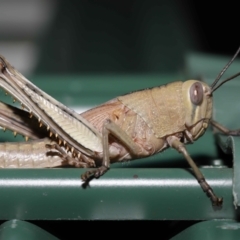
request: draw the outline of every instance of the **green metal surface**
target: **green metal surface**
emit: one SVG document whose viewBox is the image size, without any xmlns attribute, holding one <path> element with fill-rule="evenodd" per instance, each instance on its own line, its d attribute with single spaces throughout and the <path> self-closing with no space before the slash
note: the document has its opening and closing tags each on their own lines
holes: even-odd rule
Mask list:
<svg viewBox="0 0 240 240">
<path fill-rule="evenodd" d="M 240 170 L 239 172 L 240 166 L 240 138 L 238 137 L 227 137 L 219 134 L 217 137 L 217 141 L 223 151 L 227 153 L 232 152 L 233 152 L 233 158 L 234 162 L 233 165 L 233 190 L 234 204 L 235 208 L 236 208 L 240 206 L 240 195 L 239 197 L 240 191 Z"/>
<path fill-rule="evenodd" d="M 211 240 L 215 239 L 220 240 L 237 240 L 239 239 L 240 231 L 240 224 L 239 222 L 223 220 L 221 221 L 207 221 L 198 223 L 186 229 L 182 232 L 176 235 L 175 237 L 171 238 L 171 240 L 184 240 L 188 239 L 195 240 Z"/>
<path fill-rule="evenodd" d="M 0 219 L 45 220 L 61 220 L 65 219 L 74 220 L 94 220 L 101 219 L 124 220 L 142 220 L 146 219 L 159 220 L 190 220 L 223 219 L 227 218 L 232 219 L 238 218 L 239 212 L 234 210 L 232 195 L 232 170 L 227 168 L 215 168 L 202 169 L 205 176 L 213 187 L 218 195 L 224 197 L 224 203 L 221 209 L 213 208 L 210 201 L 200 188 L 192 173 L 185 169 L 142 169 L 131 168 L 127 169 L 112 169 L 101 178 L 91 181 L 89 186 L 84 186 L 79 176 L 86 170 L 81 169 L 11 170 L 1 170 L 0 187 L 0 209 L 4 209 L 0 214 Z"/>
<path fill-rule="evenodd" d="M 0 226 L 0 239 L 3 240 L 44 240 L 57 240 L 59 239 L 55 237 L 44 230 L 38 227 L 33 224 L 15 219 L 11 220 L 4 223 Z"/>
<path fill-rule="evenodd" d="M 240 88 L 240 79 L 238 78 L 233 81 L 226 84 L 226 85 L 219 89 L 219 91 L 215 101 L 216 109 L 214 116 L 215 119 L 230 129 L 239 129 L 240 127 L 239 121 L 240 117 L 240 96 L 239 92 Z M 228 137 L 221 135 L 217 136 L 217 141 L 221 148 L 227 153 L 233 153 L 233 161 L 234 159 L 233 168 L 233 192 L 235 208 L 240 206 L 240 170 L 239 172 L 240 166 L 240 137 Z"/>
</svg>

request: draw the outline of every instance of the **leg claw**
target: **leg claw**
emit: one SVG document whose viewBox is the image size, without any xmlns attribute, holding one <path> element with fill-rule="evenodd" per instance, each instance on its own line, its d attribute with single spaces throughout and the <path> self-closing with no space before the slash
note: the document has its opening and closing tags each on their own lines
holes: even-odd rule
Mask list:
<svg viewBox="0 0 240 240">
<path fill-rule="evenodd" d="M 107 167 L 103 166 L 102 166 L 98 168 L 93 170 L 88 171 L 81 175 L 82 180 L 84 181 L 88 181 L 92 178 L 98 178 L 104 174 L 108 169 Z"/>
</svg>

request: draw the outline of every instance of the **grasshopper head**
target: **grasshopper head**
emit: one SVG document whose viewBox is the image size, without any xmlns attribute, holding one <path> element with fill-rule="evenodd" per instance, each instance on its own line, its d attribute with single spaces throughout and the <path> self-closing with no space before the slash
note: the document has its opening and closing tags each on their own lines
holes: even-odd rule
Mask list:
<svg viewBox="0 0 240 240">
<path fill-rule="evenodd" d="M 194 80 L 189 80 L 183 83 L 182 89 L 183 93 L 183 101 L 185 105 L 186 111 L 185 109 L 186 114 L 185 123 L 187 129 L 192 135 L 193 140 L 194 140 L 201 136 L 205 131 L 208 126 L 210 120 L 212 116 L 212 98 L 213 92 L 219 88 L 223 84 L 228 81 L 233 79 L 240 75 L 240 72 L 231 77 L 226 79 L 219 83 L 218 83 L 222 76 L 240 52 L 240 46 L 237 51 L 231 59 L 219 74 L 210 87 L 205 83 L 200 81 Z"/>
<path fill-rule="evenodd" d="M 194 80 L 189 80 L 184 82 L 182 87 L 183 95 L 183 101 L 185 108 L 185 123 L 186 127 L 191 133 L 194 140 L 201 136 L 205 131 L 208 126 L 210 120 L 212 116 L 212 103 L 211 88 L 205 83 L 200 81 Z"/>
</svg>

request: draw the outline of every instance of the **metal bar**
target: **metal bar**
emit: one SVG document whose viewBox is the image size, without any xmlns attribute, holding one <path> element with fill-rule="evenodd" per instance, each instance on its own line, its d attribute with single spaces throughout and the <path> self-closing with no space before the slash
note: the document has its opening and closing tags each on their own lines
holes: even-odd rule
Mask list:
<svg viewBox="0 0 240 240">
<path fill-rule="evenodd" d="M 129 220 L 135 219 L 164 220 L 196 220 L 219 219 L 237 219 L 240 210 L 234 210 L 232 192 L 232 169 L 228 168 L 202 168 L 202 171 L 209 183 L 218 195 L 223 197 L 224 201 L 222 209 L 214 209 L 210 201 L 202 191 L 189 169 L 148 169 L 130 168 L 128 169 L 112 169 L 105 175 L 99 179 L 95 179 L 90 182 L 89 186 L 84 186 L 79 176 L 86 170 L 82 169 L 6 169 L 0 170 L 0 219 L 4 220 L 8 219 L 37 220 L 55 220 L 59 219 L 78 220 L 94 220 L 98 219 Z"/>
</svg>

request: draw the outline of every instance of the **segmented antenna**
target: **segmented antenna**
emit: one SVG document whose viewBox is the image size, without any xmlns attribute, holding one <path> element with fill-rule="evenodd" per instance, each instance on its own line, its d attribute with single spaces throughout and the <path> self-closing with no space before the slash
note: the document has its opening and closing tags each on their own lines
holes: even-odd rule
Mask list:
<svg viewBox="0 0 240 240">
<path fill-rule="evenodd" d="M 231 59 L 225 66 L 219 74 L 211 86 L 211 94 L 218 88 L 223 84 L 228 81 L 231 80 L 236 77 L 240 75 L 240 72 L 225 80 L 220 83 L 216 86 L 216 85 L 222 76 L 232 63 L 239 53 L 240 51 L 240 46 L 234 55 Z"/>
</svg>

